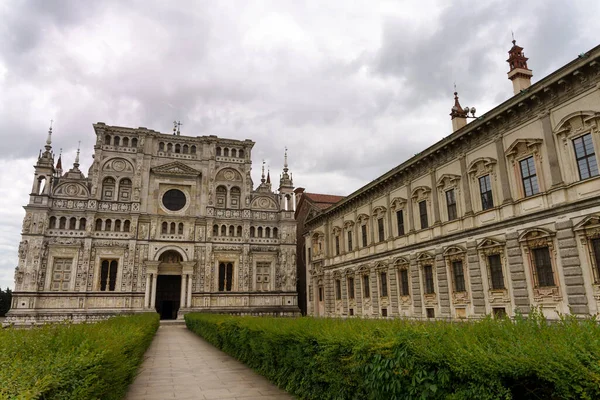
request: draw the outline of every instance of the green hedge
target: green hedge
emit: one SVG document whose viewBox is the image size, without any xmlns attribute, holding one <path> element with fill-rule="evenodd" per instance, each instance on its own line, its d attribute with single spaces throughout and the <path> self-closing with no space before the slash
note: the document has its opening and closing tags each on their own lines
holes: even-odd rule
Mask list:
<svg viewBox="0 0 600 400">
<path fill-rule="evenodd" d="M 150 344 L 159 324 L 159 318 L 156 313 L 131 316 L 122 316 L 91 324 L 58 324 L 29 329 L 16 329 L 12 328 L 0 330 L 0 399 L 11 398 L 32 399 L 121 399 L 125 395 L 128 385 L 134 377 L 145 351 Z"/>
<path fill-rule="evenodd" d="M 557 399 L 600 399 L 600 330 L 595 319 L 580 320 L 567 316 L 557 323 L 548 324 L 538 312 L 527 318 L 514 321 L 486 319 L 476 322 L 419 322 L 403 320 L 319 319 L 307 318 L 285 319 L 199 314 L 186 314 L 187 327 L 219 348 L 242 361 L 286 390 L 302 399 Z"/>
</svg>

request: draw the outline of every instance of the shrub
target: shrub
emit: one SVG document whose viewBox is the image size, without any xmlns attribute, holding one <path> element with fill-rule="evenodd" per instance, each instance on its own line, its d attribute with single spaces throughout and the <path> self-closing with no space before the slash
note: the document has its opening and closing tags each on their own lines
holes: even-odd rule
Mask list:
<svg viewBox="0 0 600 400">
<path fill-rule="evenodd" d="M 487 319 L 475 322 L 421 322 L 402 320 L 320 319 L 306 318 L 286 319 L 197 314 L 186 314 L 188 328 L 265 376 L 281 387 L 302 399 L 519 399 L 600 399 L 600 330 L 595 319 L 579 320 L 567 316 L 557 323 L 549 324 L 540 313 L 533 313 L 528 319 L 520 318 L 516 321 Z"/>
<path fill-rule="evenodd" d="M 4 292 L 0 287 L 0 317 L 4 317 L 9 310 L 10 310 L 12 299 L 12 292 L 8 286 Z"/>
<path fill-rule="evenodd" d="M 159 324 L 158 315 L 153 313 L 139 315 L 114 317 L 102 322 L 90 324 L 61 324 L 49 325 L 31 329 L 16 329 L 12 328 L 0 330 L 0 398 L 49 399 L 121 399 L 135 375 L 144 353 L 151 342 Z"/>
</svg>

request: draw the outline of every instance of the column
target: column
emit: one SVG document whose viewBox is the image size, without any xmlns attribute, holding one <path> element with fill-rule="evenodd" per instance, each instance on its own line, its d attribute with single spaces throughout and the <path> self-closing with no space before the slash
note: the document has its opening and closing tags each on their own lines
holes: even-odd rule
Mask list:
<svg viewBox="0 0 600 400">
<path fill-rule="evenodd" d="M 157 275 L 158 274 L 154 273 L 152 279 L 152 288 L 151 301 L 150 308 L 155 308 L 156 295 Z"/>
<path fill-rule="evenodd" d="M 188 281 L 187 300 L 187 307 L 192 307 L 192 275 L 190 274 L 188 274 Z"/>
<path fill-rule="evenodd" d="M 497 158 L 498 164 L 497 164 L 501 182 L 503 204 L 510 203 L 512 202 L 508 177 L 508 172 L 505 154 L 504 149 L 503 141 L 500 136 L 495 142 L 496 146 Z"/>
<path fill-rule="evenodd" d="M 466 162 L 466 158 L 463 154 L 460 158 L 461 178 L 463 186 L 464 199 L 465 207 L 465 215 L 471 215 L 473 212 L 471 194 L 469 177 L 468 175 Z"/>
<path fill-rule="evenodd" d="M 440 217 L 439 202 L 439 197 L 437 189 L 436 180 L 436 174 L 435 169 L 432 169 L 430 174 L 431 180 L 431 192 L 433 208 L 434 224 L 439 224 L 441 221 Z"/>
<path fill-rule="evenodd" d="M 413 215 L 413 205 L 412 196 L 411 183 L 410 179 L 407 183 L 407 200 L 406 204 L 407 216 L 407 222 L 409 226 L 409 230 L 405 225 L 405 232 L 407 233 L 414 232 L 415 230 L 414 220 Z"/>
<path fill-rule="evenodd" d="M 542 114 L 541 119 L 542 128 L 544 136 L 544 144 L 547 155 L 547 161 L 550 167 L 551 179 L 551 187 L 555 187 L 563 185 L 562 176 L 556 148 L 555 137 L 553 133 L 550 118 L 550 114 L 546 112 Z"/>
<path fill-rule="evenodd" d="M 150 306 L 149 302 L 150 300 L 151 284 L 151 280 L 150 275 L 148 272 L 146 275 L 146 286 L 144 302 L 144 308 L 149 308 Z"/>
<path fill-rule="evenodd" d="M 185 307 L 186 295 L 186 281 L 187 275 L 183 275 L 182 273 L 181 279 L 181 283 L 180 300 L 180 308 L 184 308 Z"/>
</svg>

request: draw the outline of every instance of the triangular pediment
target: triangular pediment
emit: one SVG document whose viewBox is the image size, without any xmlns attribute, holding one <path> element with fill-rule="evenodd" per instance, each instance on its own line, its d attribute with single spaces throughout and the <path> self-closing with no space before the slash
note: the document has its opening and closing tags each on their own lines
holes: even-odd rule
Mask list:
<svg viewBox="0 0 600 400">
<path fill-rule="evenodd" d="M 197 176 L 201 174 L 201 171 L 195 169 L 184 164 L 180 162 L 172 162 L 164 165 L 157 166 L 151 169 L 152 172 L 156 174 L 166 175 L 185 176 Z"/>
</svg>

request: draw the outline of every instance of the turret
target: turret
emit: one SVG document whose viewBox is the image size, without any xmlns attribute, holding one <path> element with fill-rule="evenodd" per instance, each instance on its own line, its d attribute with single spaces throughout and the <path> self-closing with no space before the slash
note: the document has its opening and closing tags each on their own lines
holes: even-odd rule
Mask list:
<svg viewBox="0 0 600 400">
<path fill-rule="evenodd" d="M 513 46 L 509 51 L 509 57 L 506 61 L 509 63 L 510 69 L 508 73 L 508 79 L 512 81 L 513 85 L 514 95 L 518 94 L 523 90 L 528 88 L 531 84 L 532 71 L 527 66 L 528 57 L 526 58 L 522 47 L 516 45 L 516 40 L 512 39 Z"/>
<path fill-rule="evenodd" d="M 281 199 L 282 208 L 285 210 L 295 210 L 295 197 L 293 181 L 291 174 L 289 174 L 287 151 L 287 148 L 285 148 L 284 157 L 284 165 L 283 172 L 280 177 L 279 192 Z"/>
<path fill-rule="evenodd" d="M 42 154 L 41 150 L 36 165 L 34 166 L 35 172 L 32 188 L 30 202 L 38 204 L 42 203 L 41 199 L 36 201 L 35 196 L 48 195 L 50 194 L 51 181 L 55 173 L 54 164 L 54 155 L 52 151 L 52 125 L 51 123 L 48 133 L 45 146 L 45 150 Z"/>
</svg>

